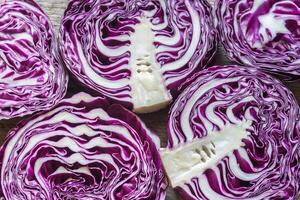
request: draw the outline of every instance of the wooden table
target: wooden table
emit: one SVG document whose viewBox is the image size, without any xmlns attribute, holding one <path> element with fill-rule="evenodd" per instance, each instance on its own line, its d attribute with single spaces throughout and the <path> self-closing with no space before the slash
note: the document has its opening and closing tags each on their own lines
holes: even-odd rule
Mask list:
<svg viewBox="0 0 300 200">
<path fill-rule="evenodd" d="M 160 136 L 162 145 L 164 147 L 167 141 L 166 136 L 166 126 L 168 109 L 166 109 L 155 113 L 140 115 L 140 116 L 146 124 L 152 131 Z M 50 17 L 54 24 L 56 30 L 58 30 L 60 19 L 67 5 L 68 0 L 36 0 Z M 22 119 L 14 119 L 12 120 L 6 120 L 0 121 L 0 143 L 1 145 L 7 133 L 11 128 L 15 126 L 17 122 Z M 219 47 L 217 52 L 215 64 L 227 64 L 231 63 L 229 62 L 224 55 L 223 48 Z M 300 101 L 300 92 L 299 81 L 297 82 L 285 83 L 294 93 L 299 103 Z M 166 200 L 180 200 L 181 198 L 176 195 L 174 191 L 170 188 L 168 191 Z M 77 91 L 79 87 L 74 82 L 70 82 L 69 87 L 69 92 L 73 93 Z M 209 0 L 213 5 L 214 0 Z"/>
</svg>

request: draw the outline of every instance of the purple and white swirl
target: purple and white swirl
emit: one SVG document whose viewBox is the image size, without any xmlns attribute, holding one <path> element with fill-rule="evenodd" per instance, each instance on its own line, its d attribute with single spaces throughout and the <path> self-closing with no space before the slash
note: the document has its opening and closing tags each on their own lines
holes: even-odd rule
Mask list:
<svg viewBox="0 0 300 200">
<path fill-rule="evenodd" d="M 66 92 L 68 78 L 63 68 L 63 64 L 58 51 L 57 43 L 53 27 L 48 18 L 38 5 L 31 0 L 19 0 L 0 3 L 0 120 L 27 115 L 42 110 L 46 110 L 52 107 L 62 99 Z"/>
<path fill-rule="evenodd" d="M 0 182 L 0 197 L 3 196 L 7 199 L 20 199 L 24 200 L 41 199 L 55 200 L 62 199 L 89 199 L 130 200 L 134 199 L 145 200 L 161 200 L 165 198 L 168 183 L 164 173 L 158 151 L 159 145 L 159 139 L 150 132 L 136 116 L 119 105 L 110 106 L 104 98 L 94 97 L 84 93 L 79 93 L 69 99 L 65 99 L 52 110 L 33 117 L 20 123 L 17 127 L 11 130 L 0 151 L 0 167 L 1 171 Z"/>
<path fill-rule="evenodd" d="M 199 73 L 199 78 L 188 87 L 178 98 L 171 109 L 168 124 L 168 147 L 161 152 L 163 162 L 171 184 L 187 199 L 287 199 L 294 200 L 300 192 L 300 151 L 299 106 L 292 93 L 279 81 L 255 69 L 251 69 L 238 66 L 215 66 Z"/>
<path fill-rule="evenodd" d="M 275 72 L 280 72 L 287 74 L 300 75 L 300 0 L 282 0 L 278 1 L 268 0 L 217 0 L 216 5 L 217 27 L 221 40 L 230 59 L 237 62 L 250 66 L 261 68 Z"/>
<path fill-rule="evenodd" d="M 137 0 L 89 0 L 85 1 L 71 0 L 65 12 L 60 30 L 63 55 L 69 69 L 79 81 L 98 92 L 138 112 L 151 112 L 166 106 L 172 97 L 170 93 L 177 94 L 182 90 L 181 83 L 192 76 L 196 72 L 204 68 L 211 59 L 215 51 L 216 44 L 210 5 L 204 0 L 147 0 L 143 1 Z"/>
</svg>

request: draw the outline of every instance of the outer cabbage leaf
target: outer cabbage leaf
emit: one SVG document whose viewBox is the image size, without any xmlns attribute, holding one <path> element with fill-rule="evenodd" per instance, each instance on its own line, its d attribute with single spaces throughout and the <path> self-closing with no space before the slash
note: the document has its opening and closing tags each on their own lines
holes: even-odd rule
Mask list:
<svg viewBox="0 0 300 200">
<path fill-rule="evenodd" d="M 159 145 L 159 139 L 150 132 L 136 116 L 119 105 L 109 105 L 105 99 L 98 97 L 93 97 L 84 93 L 79 93 L 69 99 L 65 99 L 50 111 L 35 116 L 22 122 L 15 128 L 11 130 L 0 152 L 1 183 L 0 194 L 7 199 L 94 199 L 127 200 L 131 199 L 142 200 L 157 200 L 164 199 L 166 193 L 167 183 L 158 151 Z"/>
<path fill-rule="evenodd" d="M 204 0 L 147 0 L 143 1 L 133 0 L 89 0 L 85 1 L 77 0 L 71 0 L 65 12 L 60 30 L 63 56 L 69 69 L 76 78 L 85 85 L 117 102 L 122 104 L 136 112 L 152 112 L 165 107 L 172 98 L 171 94 L 176 95 L 182 90 L 181 83 L 196 72 L 204 68 L 211 59 L 215 51 L 216 44 L 210 5 Z"/>
<path fill-rule="evenodd" d="M 216 3 L 217 28 L 222 42 L 229 58 L 232 60 L 249 66 L 261 68 L 278 73 L 300 75 L 300 1 L 296 0 L 275 1 L 269 0 L 218 0 Z"/>
<path fill-rule="evenodd" d="M 178 190 L 185 199 L 287 199 L 294 200 L 300 193 L 300 167 L 299 162 L 300 154 L 299 107 L 292 93 L 277 80 L 259 71 L 239 66 L 215 66 L 198 74 L 199 78 L 188 87 L 179 97 L 174 104 L 170 112 L 168 124 L 168 147 L 160 153 L 171 184 L 174 188 Z"/>
</svg>

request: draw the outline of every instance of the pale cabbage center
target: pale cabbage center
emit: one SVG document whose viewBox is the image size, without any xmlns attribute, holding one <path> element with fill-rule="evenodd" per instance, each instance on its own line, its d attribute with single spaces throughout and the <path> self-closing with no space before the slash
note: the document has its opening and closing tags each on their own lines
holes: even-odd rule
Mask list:
<svg viewBox="0 0 300 200">
<path fill-rule="evenodd" d="M 203 138 L 197 139 L 189 143 L 184 144 L 172 149 L 164 149 L 161 151 L 161 155 L 164 166 L 172 187 L 182 186 L 186 183 L 190 182 L 193 177 L 199 177 L 206 170 L 210 168 L 214 168 L 221 159 L 230 154 L 236 149 L 238 149 L 243 146 L 242 139 L 246 138 L 249 133 L 246 129 L 250 126 L 248 122 L 244 122 L 237 125 L 228 125 L 224 127 L 221 131 L 214 132 L 210 132 L 207 136 Z"/>
<path fill-rule="evenodd" d="M 151 23 L 145 18 L 141 18 L 141 23 L 137 24 L 134 28 L 135 32 L 131 34 L 130 39 L 131 43 L 130 50 L 131 55 L 129 63 L 131 70 L 131 77 L 130 81 L 132 101 L 134 106 L 134 111 L 140 113 L 148 112 L 152 112 L 160 109 L 165 107 L 169 103 L 172 98 L 165 85 L 164 80 L 162 76 L 160 64 L 156 60 L 156 53 L 154 43 L 154 38 L 155 36 L 151 28 Z"/>
</svg>

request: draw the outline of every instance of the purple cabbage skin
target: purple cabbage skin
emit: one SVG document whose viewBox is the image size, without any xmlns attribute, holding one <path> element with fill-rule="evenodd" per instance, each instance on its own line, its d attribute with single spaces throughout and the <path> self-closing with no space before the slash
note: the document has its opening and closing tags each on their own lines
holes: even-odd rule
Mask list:
<svg viewBox="0 0 300 200">
<path fill-rule="evenodd" d="M 56 39 L 53 27 L 49 19 L 37 4 L 31 0 L 18 1 L 0 2 L 0 120 L 23 116 L 42 110 L 48 110 L 60 101 L 64 96 L 66 92 L 68 79 L 66 73 L 63 68 L 63 64 L 59 53 Z"/>
<path fill-rule="evenodd" d="M 1 184 L 0 195 L 6 199 L 54 199 L 97 199 L 124 200 L 128 199 L 145 200 L 163 200 L 166 194 L 167 180 L 164 174 L 158 151 L 159 145 L 159 139 L 151 133 L 135 115 L 119 105 L 109 105 L 105 99 L 100 97 L 93 97 L 85 93 L 80 93 L 62 101 L 50 111 L 32 117 L 19 123 L 16 128 L 11 130 L 0 151 Z"/>
<path fill-rule="evenodd" d="M 210 5 L 204 0 L 147 0 L 143 1 L 131 0 L 86 0 L 71 0 L 65 12 L 60 29 L 61 43 L 61 49 L 68 68 L 79 81 L 90 88 L 127 107 L 137 112 L 151 112 L 165 107 L 173 96 L 178 94 L 183 88 L 179 86 L 185 80 L 191 77 L 194 73 L 203 69 L 215 53 L 216 44 Z M 138 34 L 138 25 L 149 25 L 154 36 L 153 41 L 151 39 L 151 34 L 142 32 L 139 44 L 133 42 L 134 34 Z M 147 99 L 147 95 L 159 89 L 155 87 L 165 88 L 167 94 L 159 94 L 154 97 Z M 138 79 L 141 89 L 135 92 L 136 83 L 132 80 L 142 74 Z M 152 103 L 153 99 L 162 96 L 166 95 L 165 99 Z M 135 101 L 135 95 L 141 95 L 140 99 Z M 150 54 L 150 61 L 146 59 Z M 144 47 L 148 42 L 150 46 Z"/>
<path fill-rule="evenodd" d="M 169 114 L 168 125 L 168 144 L 167 149 L 161 152 L 162 158 L 167 172 L 170 165 L 177 171 L 176 177 L 180 172 L 180 168 L 176 168 L 176 164 L 165 161 L 166 152 L 174 152 L 188 145 L 197 144 L 197 148 L 182 158 L 192 163 L 199 158 L 203 159 L 196 164 L 200 169 L 197 174 L 195 170 L 190 179 L 186 179 L 187 173 L 183 176 L 186 180 L 174 187 L 187 200 L 204 199 L 276 199 L 295 200 L 300 194 L 300 137 L 299 106 L 293 94 L 279 81 L 255 69 L 251 69 L 238 66 L 215 66 L 198 73 L 198 79 L 185 89 L 173 105 Z M 244 137 L 240 138 L 243 131 L 248 134 Z M 190 172 L 197 167 L 191 167 L 186 170 Z M 239 139 L 238 146 L 233 147 Z M 181 158 L 177 152 L 177 158 Z M 175 183 L 170 179 L 171 184 Z"/>
<path fill-rule="evenodd" d="M 299 23 L 300 17 L 300 0 L 294 0 L 276 1 L 270 0 L 217 0 L 216 7 L 217 27 L 221 42 L 222 42 L 229 58 L 234 61 L 248 66 L 260 68 L 277 73 L 296 75 L 300 75 L 300 27 Z"/>
</svg>

